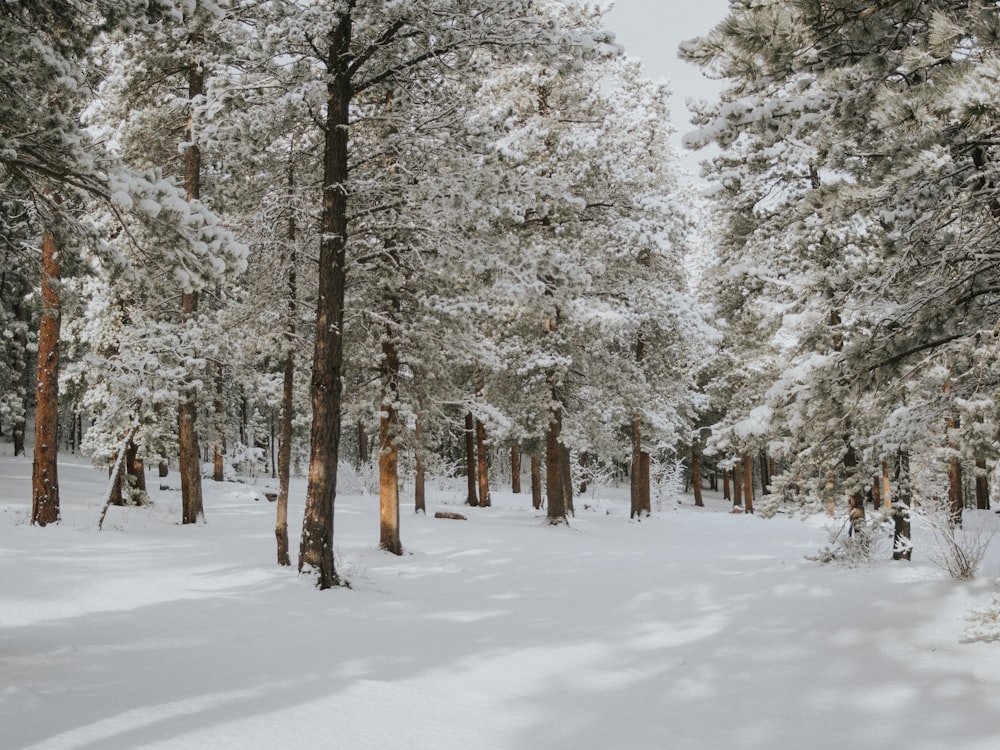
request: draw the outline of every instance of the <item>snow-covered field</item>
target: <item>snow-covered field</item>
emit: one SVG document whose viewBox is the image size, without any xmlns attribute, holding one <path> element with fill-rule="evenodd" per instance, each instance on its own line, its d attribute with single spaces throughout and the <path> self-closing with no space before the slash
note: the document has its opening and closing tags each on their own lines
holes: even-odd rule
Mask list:
<svg viewBox="0 0 1000 750">
<path fill-rule="evenodd" d="M 429 516 L 403 516 L 403 558 L 377 551 L 377 497 L 357 495 L 338 498 L 336 524 L 340 570 L 353 587 L 324 592 L 274 563 L 273 509 L 251 485 L 205 483 L 207 525 L 181 527 L 179 492 L 153 490 L 154 508 L 112 509 L 101 533 L 96 528 L 106 478 L 72 456 L 61 464 L 63 523 L 43 529 L 28 525 L 30 459 L 0 457 L 0 746 L 3 750 L 266 749 L 500 750 L 740 749 L 799 750 L 887 748 L 993 750 L 1000 746 L 1000 645 L 965 640 L 966 613 L 991 602 L 1000 555 L 993 549 L 977 582 L 957 584 L 916 553 L 913 561 L 852 570 L 805 560 L 826 543 L 825 520 L 734 516 L 718 498 L 697 510 L 688 498 L 639 523 L 629 522 L 623 490 L 602 489 L 577 500 L 579 512 L 569 528 L 547 527 L 527 496 L 495 491 L 492 509 L 462 509 L 459 489 L 440 489 L 429 494 Z M 297 483 L 291 508 L 293 549 L 305 492 Z M 461 511 L 468 521 L 433 519 L 434 510 Z"/>
</svg>

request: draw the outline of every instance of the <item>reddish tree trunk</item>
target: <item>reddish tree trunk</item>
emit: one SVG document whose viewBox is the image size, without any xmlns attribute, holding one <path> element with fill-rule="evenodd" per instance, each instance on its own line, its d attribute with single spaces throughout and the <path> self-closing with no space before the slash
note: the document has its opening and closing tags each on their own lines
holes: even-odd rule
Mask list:
<svg viewBox="0 0 1000 750">
<path fill-rule="evenodd" d="M 742 493 L 743 481 L 742 464 L 738 457 L 734 464 L 732 472 L 733 476 L 733 505 L 742 509 L 743 504 Z"/>
<path fill-rule="evenodd" d="M 383 355 L 381 366 L 383 389 L 380 422 L 379 482 L 380 492 L 380 548 L 397 555 L 402 555 L 399 527 L 398 452 L 397 432 L 398 428 L 397 399 L 397 382 L 399 366 L 398 356 L 392 341 L 384 341 L 382 345 Z"/>
<path fill-rule="evenodd" d="M 695 505 L 699 507 L 704 507 L 701 482 L 701 469 L 699 452 L 696 449 L 692 451 L 692 484 L 694 495 Z"/>
<path fill-rule="evenodd" d="M 640 455 L 640 463 L 639 467 L 641 496 L 641 509 L 647 516 L 651 515 L 651 458 L 648 452 L 642 451 Z"/>
<path fill-rule="evenodd" d="M 476 422 L 476 438 L 477 472 L 479 496 L 479 503 L 480 507 L 487 507 L 491 506 L 491 500 L 489 488 L 489 479 L 488 456 L 486 445 L 486 432 L 484 423 L 477 419 Z"/>
<path fill-rule="evenodd" d="M 729 470 L 722 470 L 723 490 L 723 495 L 725 500 L 730 500 L 732 499 L 730 487 L 730 474 Z"/>
<path fill-rule="evenodd" d="M 42 526 L 60 521 L 60 503 L 57 464 L 58 444 L 58 410 L 59 388 L 58 377 L 61 313 L 59 293 L 60 274 L 59 249 L 55 235 L 47 230 L 43 235 L 41 266 L 41 294 L 43 307 L 39 323 L 37 359 L 35 438 L 32 479 L 32 523 Z"/>
</svg>

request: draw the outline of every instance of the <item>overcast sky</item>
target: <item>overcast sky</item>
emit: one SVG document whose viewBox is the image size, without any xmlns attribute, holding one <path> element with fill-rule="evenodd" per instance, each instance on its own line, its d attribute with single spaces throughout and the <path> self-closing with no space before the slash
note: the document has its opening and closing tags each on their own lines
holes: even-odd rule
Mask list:
<svg viewBox="0 0 1000 750">
<path fill-rule="evenodd" d="M 685 103 L 688 98 L 713 98 L 718 90 L 718 84 L 703 77 L 699 69 L 677 59 L 677 49 L 680 42 L 706 33 L 723 19 L 728 9 L 728 0 L 615 0 L 615 6 L 605 18 L 607 27 L 615 32 L 617 42 L 623 45 L 628 54 L 642 59 L 646 73 L 652 79 L 668 79 L 672 93 L 671 104 L 672 119 L 678 132 L 674 139 L 679 146 L 681 137 L 692 129 Z M 689 154 L 683 157 L 685 164 L 694 171 L 697 167 L 698 155 Z"/>
</svg>

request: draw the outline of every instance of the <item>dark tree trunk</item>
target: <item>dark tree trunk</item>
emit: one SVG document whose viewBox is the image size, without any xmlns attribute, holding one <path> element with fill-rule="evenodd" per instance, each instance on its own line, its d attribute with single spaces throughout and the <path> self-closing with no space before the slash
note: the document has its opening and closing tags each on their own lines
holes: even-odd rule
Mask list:
<svg viewBox="0 0 1000 750">
<path fill-rule="evenodd" d="M 511 467 L 512 491 L 515 495 L 521 493 L 521 467 L 520 448 L 519 444 L 516 440 L 512 445 L 511 450 Z"/>
<path fill-rule="evenodd" d="M 201 462 L 197 431 L 197 405 L 195 393 L 189 389 L 181 398 L 178 413 L 179 468 L 181 482 L 182 504 L 182 524 L 195 523 L 204 518 L 200 466 Z M 189 111 L 186 138 L 188 145 L 185 151 L 185 186 L 187 201 L 200 199 L 201 154 L 194 135 L 193 111 Z M 188 67 L 188 97 L 190 102 L 204 94 L 204 72 L 198 61 L 190 61 Z M 183 292 L 182 297 L 182 319 L 186 320 L 196 314 L 198 306 L 198 292 Z"/>
<path fill-rule="evenodd" d="M 160 478 L 164 478 L 168 476 L 169 472 L 169 463 L 165 458 L 161 458 L 158 463 L 158 475 Z"/>
<path fill-rule="evenodd" d="M 491 506 L 491 498 L 489 488 L 489 472 L 488 455 L 486 447 L 486 432 L 484 423 L 477 419 L 476 422 L 476 439 L 477 473 L 479 496 L 479 503 L 480 507 L 487 507 Z"/>
<path fill-rule="evenodd" d="M 133 439 L 127 442 L 125 468 L 130 485 L 139 493 L 140 502 L 145 502 L 145 498 L 147 494 L 147 486 L 145 478 L 145 472 L 144 461 L 138 455 L 138 447 Z"/>
<path fill-rule="evenodd" d="M 59 286 L 61 277 L 58 242 L 51 230 L 43 233 L 41 265 L 41 294 L 43 307 L 39 323 L 37 360 L 35 435 L 32 480 L 33 497 L 31 523 L 42 526 L 60 521 L 60 505 L 57 463 L 58 448 L 59 350 L 61 315 Z"/>
<path fill-rule="evenodd" d="M 766 495 L 770 493 L 768 488 L 771 482 L 771 462 L 765 450 L 762 450 L 760 454 L 760 473 L 762 489 L 762 495 Z"/>
<path fill-rule="evenodd" d="M 562 486 L 563 480 L 562 462 L 563 454 L 560 440 L 561 432 L 562 411 L 561 407 L 555 406 L 550 409 L 548 429 L 546 435 L 546 483 L 547 517 L 549 523 L 554 525 L 568 522 L 564 491 Z"/>
<path fill-rule="evenodd" d="M 221 365 L 216 365 L 216 390 L 213 404 L 214 416 L 213 477 L 213 481 L 220 482 L 224 481 L 224 455 L 225 451 L 224 436 L 225 409 L 224 404 L 224 388 L 223 369 Z"/>
<path fill-rule="evenodd" d="M 900 450 L 896 459 L 895 475 L 896 485 L 892 507 L 894 525 L 893 560 L 910 560 L 912 555 L 910 514 L 911 496 L 909 469 L 909 456 L 906 451 Z"/>
<path fill-rule="evenodd" d="M 358 467 L 359 469 L 369 462 L 369 449 L 368 438 L 363 421 L 359 420 L 357 424 L 358 461 Z"/>
<path fill-rule="evenodd" d="M 692 452 L 692 483 L 694 495 L 695 506 L 700 507 L 704 506 L 702 491 L 701 476 L 701 466 L 699 450 L 695 449 Z"/>
<path fill-rule="evenodd" d="M 961 526 L 963 513 L 963 483 L 961 459 L 956 455 L 948 460 L 948 474 L 949 484 L 948 488 L 949 508 L 949 517 L 951 525 Z M 947 419 L 946 428 L 949 433 L 960 426 L 959 418 L 955 417 Z M 955 448 L 949 436 L 948 447 Z"/>
<path fill-rule="evenodd" d="M 25 302 L 31 290 L 26 280 L 22 280 L 21 293 L 14 307 L 15 316 L 21 324 L 15 337 L 16 348 L 15 363 L 17 370 L 16 402 L 12 420 L 12 436 L 14 456 L 25 455 L 26 422 L 28 394 L 31 381 L 28 351 L 28 328 L 31 316 L 30 308 Z"/>
<path fill-rule="evenodd" d="M 418 415 L 415 422 L 416 447 L 415 456 L 415 473 L 414 490 L 415 512 L 426 514 L 425 479 L 425 465 L 423 439 L 424 434 L 423 421 Z"/>
<path fill-rule="evenodd" d="M 349 108 L 351 97 L 350 73 L 348 68 L 352 25 L 351 12 L 344 12 L 329 38 L 326 123 L 324 130 L 324 167 L 314 353 L 311 386 L 313 413 L 308 486 L 299 555 L 299 571 L 310 569 L 318 574 L 317 586 L 322 590 L 341 584 L 333 560 L 333 523 L 340 438 L 346 245 L 348 233 L 347 197 Z"/>
<path fill-rule="evenodd" d="M 534 509 L 541 509 L 543 493 L 542 493 L 541 470 L 541 456 L 537 453 L 532 453 L 530 457 L 532 505 Z"/>
<path fill-rule="evenodd" d="M 475 446 L 475 420 L 471 412 L 466 414 L 464 435 L 465 441 L 466 472 L 467 484 L 467 495 L 466 504 L 470 506 L 475 507 L 479 505 L 477 494 L 477 466 Z"/>
<path fill-rule="evenodd" d="M 848 481 L 854 485 L 849 496 L 849 516 L 851 533 L 861 533 L 865 526 L 865 495 L 862 489 L 858 486 L 857 468 L 858 464 L 856 453 L 852 445 L 848 443 L 843 462 L 846 470 Z"/>
<path fill-rule="evenodd" d="M 642 501 L 641 474 L 640 468 L 642 451 L 641 445 L 641 419 L 637 416 L 632 419 L 631 436 L 631 459 L 630 482 L 630 519 L 641 515 L 643 505 Z"/>
<path fill-rule="evenodd" d="M 975 483 L 977 509 L 982 510 L 986 510 L 990 509 L 990 500 L 989 481 L 986 462 L 984 459 L 977 459 L 976 464 L 976 485 Z"/>
<path fill-rule="evenodd" d="M 729 470 L 722 470 L 723 496 L 725 500 L 732 500 L 732 497 L 730 487 L 730 474 Z"/>
<path fill-rule="evenodd" d="M 399 524 L 398 457 L 398 415 L 397 411 L 399 358 L 394 345 L 391 341 L 385 340 L 382 345 L 383 357 L 380 365 L 383 391 L 382 397 L 380 423 L 379 477 L 380 517 L 380 548 L 397 555 L 402 555 Z"/>
</svg>

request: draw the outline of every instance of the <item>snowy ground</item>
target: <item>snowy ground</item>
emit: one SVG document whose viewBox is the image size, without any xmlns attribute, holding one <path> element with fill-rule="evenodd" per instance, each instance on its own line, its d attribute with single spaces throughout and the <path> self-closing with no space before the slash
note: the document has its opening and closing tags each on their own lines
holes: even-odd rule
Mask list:
<svg viewBox="0 0 1000 750">
<path fill-rule="evenodd" d="M 339 564 L 353 588 L 318 593 L 309 582 L 274 564 L 273 507 L 247 485 L 205 483 L 207 526 L 181 527 L 178 491 L 154 491 L 154 508 L 111 511 L 102 532 L 95 530 L 105 478 L 70 456 L 61 464 L 63 523 L 43 529 L 28 525 L 30 459 L 0 457 L 0 748 L 7 750 L 257 749 L 296 748 L 435 750 L 809 749 L 878 748 L 993 750 L 1000 746 L 1000 644 L 963 641 L 967 611 L 991 602 L 1000 554 L 993 549 L 979 581 L 957 584 L 923 559 L 862 569 L 818 565 L 804 558 L 827 543 L 823 520 L 737 516 L 716 499 L 706 509 L 674 504 L 641 523 L 629 522 L 622 492 L 606 489 L 577 500 L 581 509 L 570 528 L 548 528 L 525 496 L 496 491 L 493 509 L 461 509 L 459 490 L 432 492 L 428 509 L 464 511 L 466 522 L 403 514 L 404 557 L 377 552 L 377 499 L 368 495 L 339 497 L 336 518 Z M 291 515 L 294 525 L 301 517 L 304 487 L 297 485 Z"/>
</svg>

